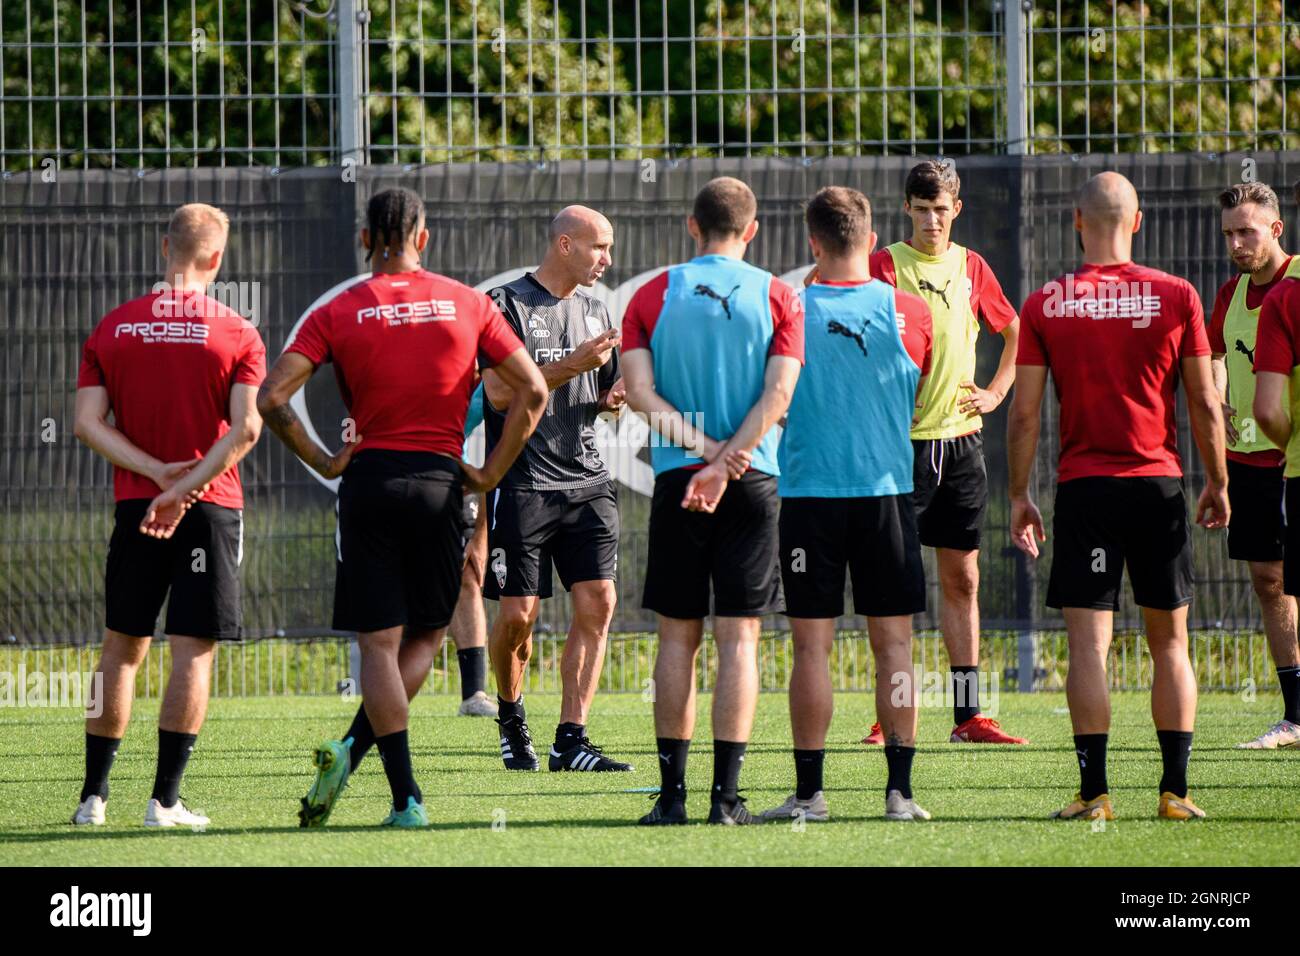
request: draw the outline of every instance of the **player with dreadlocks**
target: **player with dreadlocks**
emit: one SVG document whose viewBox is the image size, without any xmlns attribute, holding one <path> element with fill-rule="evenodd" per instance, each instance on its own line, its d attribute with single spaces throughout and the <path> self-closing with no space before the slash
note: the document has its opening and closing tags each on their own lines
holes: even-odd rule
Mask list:
<svg viewBox="0 0 1300 956">
<path fill-rule="evenodd" d="M 304 799 L 300 819 L 304 827 L 323 826 L 356 763 L 372 744 L 378 748 L 392 792 L 393 806 L 383 825 L 403 827 L 427 826 L 428 818 L 413 775 L 407 731 L 409 701 L 423 683 L 456 604 L 461 581 L 463 493 L 488 491 L 500 481 L 537 425 L 547 398 L 546 382 L 495 305 L 482 293 L 420 267 L 429 238 L 421 198 L 407 189 L 389 189 L 372 196 L 361 240 L 375 271 L 371 278 L 348 288 L 310 314 L 271 371 L 259 394 L 258 406 L 270 428 L 308 465 L 326 478 L 340 476 L 337 575 L 333 627 L 359 633 L 363 705 L 344 739 L 326 741 L 315 752 L 317 779 Z M 332 363 L 351 421 L 342 449 L 333 455 L 313 441 L 289 405 L 290 399 L 323 363 Z M 492 369 L 513 391 L 499 439 L 480 469 L 462 461 L 463 427 L 475 379 L 475 364 Z"/>
</svg>

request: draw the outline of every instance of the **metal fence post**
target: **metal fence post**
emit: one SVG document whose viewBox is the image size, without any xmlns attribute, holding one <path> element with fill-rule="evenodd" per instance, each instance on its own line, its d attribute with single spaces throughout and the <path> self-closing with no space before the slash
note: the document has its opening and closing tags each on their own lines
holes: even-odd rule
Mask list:
<svg viewBox="0 0 1300 956">
<path fill-rule="evenodd" d="M 1028 152 L 1028 84 L 1026 57 L 1027 24 L 1032 14 L 1032 0 L 1003 0 L 1006 53 L 1006 150 L 1009 154 L 1022 155 Z"/>
<path fill-rule="evenodd" d="M 338 40 L 337 51 L 338 75 L 339 157 L 340 162 L 350 158 L 355 164 L 362 164 L 365 159 L 364 141 L 363 90 L 365 79 L 363 72 L 363 47 L 370 15 L 366 0 L 338 0 Z"/>
<path fill-rule="evenodd" d="M 1004 12 L 1003 20 L 1006 48 L 1006 149 L 1008 154 L 1022 156 L 1028 152 L 1028 109 L 1027 30 L 1032 14 L 1032 0 L 1002 0 Z M 1011 547 L 1015 570 L 1016 616 L 1020 624 L 1017 636 L 1017 690 L 1022 693 L 1034 692 L 1036 685 L 1036 664 L 1037 636 L 1034 629 L 1035 581 L 1025 554 Z M 1020 217 L 1024 215 L 1025 192 L 1031 189 L 1023 165 L 1014 178 L 1015 197 Z M 1018 289 L 1018 297 L 1022 302 L 1028 291 L 1023 258 L 1018 258 L 1019 268 L 1009 287 Z M 1017 230 L 1023 256 L 1028 244 L 1022 222 Z"/>
<path fill-rule="evenodd" d="M 359 642 L 355 637 L 349 642 L 349 675 L 352 682 L 352 690 L 355 695 L 360 696 L 361 690 L 361 652 Z"/>
</svg>

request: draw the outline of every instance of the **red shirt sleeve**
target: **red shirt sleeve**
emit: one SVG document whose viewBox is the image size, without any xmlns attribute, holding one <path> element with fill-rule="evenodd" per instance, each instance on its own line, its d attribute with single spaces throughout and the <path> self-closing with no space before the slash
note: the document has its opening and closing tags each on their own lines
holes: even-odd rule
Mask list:
<svg viewBox="0 0 1300 956">
<path fill-rule="evenodd" d="M 500 363 L 524 345 L 493 300 L 485 294 L 480 296 L 482 323 L 478 340 L 478 352 L 480 368 L 491 367 Z"/>
<path fill-rule="evenodd" d="M 897 280 L 893 258 L 887 247 L 876 251 L 869 258 L 869 270 L 872 277 L 886 282 L 891 285 L 897 286 Z"/>
<path fill-rule="evenodd" d="M 933 335 L 933 319 L 932 314 L 924 300 L 917 296 L 901 291 L 895 291 L 895 306 L 899 324 L 900 334 L 906 351 L 924 376 L 930 373 Z"/>
<path fill-rule="evenodd" d="M 1180 351 L 1180 358 L 1209 355 L 1211 351 L 1205 328 L 1203 308 L 1199 296 L 1189 282 L 1182 279 L 1181 283 L 1185 297 L 1186 319 Z"/>
<path fill-rule="evenodd" d="M 1294 295 L 1288 295 L 1291 290 L 1300 287 L 1300 281 L 1288 280 L 1281 283 L 1266 297 L 1261 310 L 1258 326 L 1254 367 L 1255 372 L 1273 372 L 1289 376 L 1297 364 L 1295 331 L 1292 320 L 1296 313 Z"/>
<path fill-rule="evenodd" d="M 802 301 L 798 295 L 789 285 L 774 277 L 770 282 L 769 299 L 773 323 L 773 335 L 767 356 L 785 356 L 797 359 L 802 366 L 804 359 L 804 314 Z"/>
<path fill-rule="evenodd" d="M 97 326 L 88 337 L 83 347 L 83 352 L 77 380 L 77 388 L 105 386 L 105 381 L 102 368 L 99 362 L 97 351 L 97 340 L 100 326 Z"/>
<path fill-rule="evenodd" d="M 669 273 L 665 270 L 640 287 L 633 295 L 625 310 L 622 321 L 622 338 L 620 350 L 625 352 L 637 349 L 649 349 L 655 325 L 662 310 L 668 284 Z"/>
<path fill-rule="evenodd" d="M 967 254 L 967 272 L 972 284 L 971 299 L 971 306 L 976 315 L 982 317 L 989 329 L 998 334 L 1017 318 L 1017 313 L 1013 305 L 1007 299 L 994 273 L 982 256 L 968 249 Z"/>
<path fill-rule="evenodd" d="M 285 352 L 296 352 L 305 356 L 316 366 L 332 362 L 332 355 L 327 335 L 330 314 L 329 309 L 331 305 L 327 304 L 311 313 L 286 347 Z"/>
<path fill-rule="evenodd" d="M 249 324 L 243 330 L 243 342 L 234 372 L 232 384 L 260 385 L 266 377 L 266 350 L 260 335 L 254 327 Z"/>
<path fill-rule="evenodd" d="M 1227 350 L 1223 334 L 1227 311 L 1230 305 L 1238 279 L 1234 278 L 1224 283 L 1217 292 L 1212 308 L 1211 316 L 1207 332 L 1211 349 L 1214 354 L 1226 354 Z"/>
<path fill-rule="evenodd" d="M 1041 337 L 1042 291 L 1031 294 L 1024 304 L 1020 312 L 1021 324 L 1018 344 L 1017 365 L 1049 366 L 1047 348 Z"/>
</svg>

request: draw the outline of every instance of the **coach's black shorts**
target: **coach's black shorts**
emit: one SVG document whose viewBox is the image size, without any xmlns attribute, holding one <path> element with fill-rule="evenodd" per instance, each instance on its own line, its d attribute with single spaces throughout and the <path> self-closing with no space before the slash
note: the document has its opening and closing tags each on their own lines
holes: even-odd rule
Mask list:
<svg viewBox="0 0 1300 956">
<path fill-rule="evenodd" d="M 682 468 L 665 471 L 656 477 L 649 523 L 647 565 L 642 607 L 672 618 L 694 620 L 710 615 L 710 584 L 713 601 L 712 614 L 725 617 L 750 617 L 781 611 L 778 536 L 779 499 L 776 478 L 751 469 L 739 481 L 731 481 L 713 514 L 682 509 L 681 502 L 694 470 Z"/>
<path fill-rule="evenodd" d="M 150 502 L 146 499 L 130 499 L 117 502 L 106 564 L 106 628 L 130 636 L 152 637 L 163 602 L 167 602 L 165 634 L 219 640 L 239 640 L 241 631 L 241 600 L 239 566 L 242 556 L 242 511 L 200 501 L 187 511 L 171 538 L 163 540 L 149 537 L 137 530 Z"/>
<path fill-rule="evenodd" d="M 343 474 L 338 501 L 338 557 L 333 626 L 339 630 L 371 632 L 399 626 L 438 628 L 448 625 L 458 597 L 464 556 L 462 541 L 463 496 L 459 461 L 439 454 L 372 449 L 358 453 Z"/>
<path fill-rule="evenodd" d="M 924 568 L 910 493 L 879 497 L 839 498 L 782 498 L 779 524 L 780 558 L 787 616 L 795 618 L 834 618 L 844 613 L 845 571 L 850 571 L 855 614 L 870 616 L 912 615 L 926 610 Z"/>
<path fill-rule="evenodd" d="M 1122 573 L 1126 563 L 1136 605 L 1146 609 L 1171 610 L 1191 603 L 1193 590 L 1192 546 L 1189 522 L 1181 480 L 1173 477 L 1086 477 L 1063 482 L 1057 488 L 1053 526 L 1054 550 L 1047 597 L 1048 607 L 1117 610 Z"/>
<path fill-rule="evenodd" d="M 485 575 L 484 596 L 495 601 L 502 597 L 536 596 L 547 599 L 552 594 L 552 563 L 567 591 L 582 581 L 612 580 L 616 577 L 619 536 L 619 518 L 615 487 L 611 480 L 586 488 L 566 490 L 534 490 L 499 488 L 488 494 L 488 565 Z"/>
<path fill-rule="evenodd" d="M 1284 466 L 1257 467 L 1228 459 L 1227 463 L 1229 480 L 1228 491 L 1231 514 L 1227 537 L 1229 557 L 1235 560 L 1269 562 L 1283 560 L 1286 525 L 1284 506 Z"/>
<path fill-rule="evenodd" d="M 912 494 L 921 543 L 926 546 L 966 551 L 979 549 L 987 497 L 987 476 L 981 432 L 949 439 L 914 440 L 914 490 Z"/>
</svg>

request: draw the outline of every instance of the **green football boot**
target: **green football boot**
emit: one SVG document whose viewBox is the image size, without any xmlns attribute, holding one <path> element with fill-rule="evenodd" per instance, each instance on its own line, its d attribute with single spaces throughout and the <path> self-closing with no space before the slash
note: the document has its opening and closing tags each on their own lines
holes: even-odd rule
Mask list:
<svg viewBox="0 0 1300 956">
<path fill-rule="evenodd" d="M 299 812 L 300 828 L 324 827 L 334 806 L 347 784 L 350 772 L 350 749 L 352 741 L 350 737 L 343 741 L 333 740 L 326 741 L 314 751 L 313 762 L 317 770 L 317 777 L 307 794 L 301 801 L 302 806 Z"/>
</svg>

